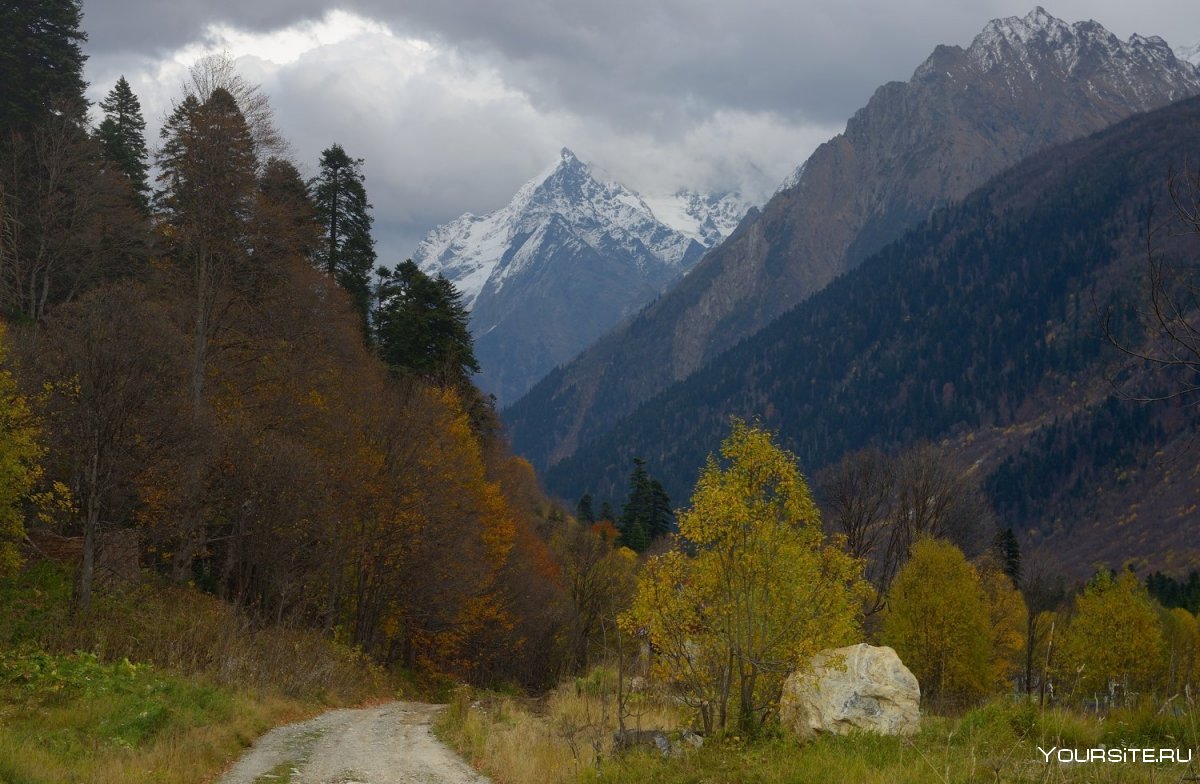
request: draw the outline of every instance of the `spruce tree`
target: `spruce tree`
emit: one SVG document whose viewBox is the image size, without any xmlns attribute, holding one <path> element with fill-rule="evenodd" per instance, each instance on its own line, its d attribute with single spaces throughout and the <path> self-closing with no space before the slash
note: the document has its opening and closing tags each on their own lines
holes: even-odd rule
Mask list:
<svg viewBox="0 0 1200 784">
<path fill-rule="evenodd" d="M 596 520 L 593 508 L 591 495 L 586 493 L 579 499 L 576 510 L 576 517 L 579 522 L 588 525 L 594 524 Z"/>
<path fill-rule="evenodd" d="M 95 134 L 100 145 L 103 158 L 115 164 L 133 186 L 136 203 L 143 212 L 149 208 L 149 196 L 147 152 L 144 134 L 146 124 L 141 111 L 140 103 L 124 76 L 121 76 L 114 87 L 99 105 L 105 115 Z"/>
<path fill-rule="evenodd" d="M 667 535 L 671 532 L 674 522 L 670 499 L 659 481 L 651 478 L 646 470 L 644 460 L 635 457 L 633 470 L 630 477 L 628 497 L 623 507 L 619 522 L 623 543 L 636 551 L 642 551 L 655 539 Z"/>
<path fill-rule="evenodd" d="M 88 103 L 84 94 L 83 65 L 86 58 L 80 46 L 87 36 L 80 28 L 82 11 L 79 0 L 22 0 L 0 4 L 0 132 L 23 131 L 39 123 L 51 112 L 62 113 L 82 125 L 86 118 Z"/>
<path fill-rule="evenodd" d="M 606 501 L 601 503 L 599 518 L 600 521 L 604 521 L 615 522 L 616 520 L 615 515 L 610 502 Z"/>
<path fill-rule="evenodd" d="M 1001 563 L 1004 572 L 1012 581 L 1016 585 L 1020 585 L 1021 577 L 1021 555 L 1019 543 L 1012 528 L 997 529 L 993 545 L 995 552 Z"/>
<path fill-rule="evenodd" d="M 378 289 L 378 302 L 372 326 L 372 336 L 381 358 L 398 374 L 417 376 L 437 385 L 472 391 L 470 375 L 479 371 L 468 326 L 468 314 L 459 294 L 445 277 L 432 278 L 424 273 L 409 259 L 392 271 L 380 270 L 381 282 Z"/>
<path fill-rule="evenodd" d="M 637 552 L 645 550 L 651 539 L 651 529 L 654 501 L 651 481 L 645 469 L 645 462 L 639 458 L 634 458 L 634 468 L 630 476 L 629 493 L 620 517 L 619 526 L 624 544 Z"/>
<path fill-rule="evenodd" d="M 376 258 L 371 230 L 373 221 L 361 169 L 364 160 L 351 158 L 340 145 L 334 144 L 322 152 L 319 165 L 321 171 L 311 184 L 318 218 L 323 228 L 324 239 L 317 253 L 317 262 L 336 282 L 349 292 L 355 307 L 366 326 L 371 296 L 370 278 Z"/>
</svg>

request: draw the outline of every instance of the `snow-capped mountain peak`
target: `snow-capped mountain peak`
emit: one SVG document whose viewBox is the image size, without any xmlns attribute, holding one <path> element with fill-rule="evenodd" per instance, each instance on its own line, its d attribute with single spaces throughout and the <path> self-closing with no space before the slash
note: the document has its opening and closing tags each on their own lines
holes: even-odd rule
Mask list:
<svg viewBox="0 0 1200 784">
<path fill-rule="evenodd" d="M 730 234 L 738 225 L 750 206 L 739 192 L 722 192 L 707 194 L 692 190 L 679 190 L 669 196 L 661 197 L 642 197 L 657 219 L 673 229 L 691 238 L 706 248 L 713 247 Z"/>
<path fill-rule="evenodd" d="M 1023 70 L 1030 81 L 1037 82 L 1049 75 L 1048 68 L 1058 77 L 1104 73 L 1120 78 L 1135 69 L 1148 68 L 1170 72 L 1175 55 L 1162 38 L 1134 34 L 1125 42 L 1093 20 L 1068 23 L 1051 15 L 1039 6 L 1024 17 L 1015 16 L 995 19 L 988 23 L 966 51 L 969 60 L 982 72 L 996 69 Z M 1180 82 L 1181 88 L 1189 90 L 1194 88 L 1198 76 L 1193 73 L 1176 73 L 1174 77 Z M 929 68 L 933 58 L 921 67 Z"/>
<path fill-rule="evenodd" d="M 1175 49 L 1175 53 L 1178 59 L 1191 63 L 1200 69 L 1200 42 L 1188 46 L 1182 46 Z"/>
<path fill-rule="evenodd" d="M 478 383 L 502 401 L 518 396 L 555 365 L 565 361 L 666 288 L 735 227 L 746 211 L 737 194 L 708 195 L 685 190 L 663 198 L 645 198 L 579 159 L 569 148 L 563 148 L 554 164 L 523 185 L 506 206 L 482 216 L 466 214 L 431 231 L 418 246 L 412 258 L 427 274 L 440 274 L 455 284 L 471 314 L 471 329 L 476 338 L 476 353 L 484 371 Z"/>
<path fill-rule="evenodd" d="M 505 259 L 516 238 L 531 236 L 550 216 L 559 216 L 589 244 L 600 245 L 613 241 L 632 250 L 641 244 L 666 265 L 679 266 L 690 252 L 693 240 L 704 250 L 716 244 L 735 228 L 747 208 L 738 194 L 727 193 L 710 195 L 684 190 L 667 197 L 645 198 L 620 183 L 598 174 L 565 146 L 554 164 L 524 184 L 507 205 L 482 217 L 468 213 L 431 231 L 418 246 L 412 258 L 428 274 L 440 274 L 453 281 L 470 308 L 489 282 L 498 289 L 521 270 L 521 253 Z"/>
</svg>

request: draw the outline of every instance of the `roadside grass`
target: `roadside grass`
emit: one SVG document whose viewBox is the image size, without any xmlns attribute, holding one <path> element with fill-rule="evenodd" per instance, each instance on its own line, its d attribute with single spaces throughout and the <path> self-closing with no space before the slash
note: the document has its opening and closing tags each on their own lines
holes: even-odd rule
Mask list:
<svg viewBox="0 0 1200 784">
<path fill-rule="evenodd" d="M 104 663 L 91 654 L 52 655 L 31 647 L 0 653 L 0 780 L 8 784 L 31 784 L 159 782 L 167 784 L 204 781 L 273 725 L 301 718 L 311 711 L 311 707 L 285 697 L 235 691 L 206 683 L 202 679 L 167 675 L 148 665 L 136 665 L 128 662 Z"/>
<path fill-rule="evenodd" d="M 100 594 L 85 618 L 70 609 L 71 583 L 69 571 L 57 563 L 34 563 L 17 577 L 0 583 L 0 784 L 136 784 L 140 782 L 179 784 L 211 781 L 263 732 L 277 725 L 306 718 L 323 710 L 393 697 L 403 684 L 382 672 L 359 653 L 304 630 L 253 627 L 228 604 L 194 590 L 161 584 L 153 579 Z"/>
<path fill-rule="evenodd" d="M 1147 748 L 1196 749 L 1200 742 L 1195 705 L 1188 708 L 1148 701 L 1136 707 L 1111 711 L 1102 716 L 1056 708 L 1044 710 L 1018 699 L 998 698 L 956 717 L 924 716 L 920 733 L 910 739 L 869 735 L 825 736 L 804 745 L 776 730 L 750 740 L 731 733 L 708 739 L 704 746 L 669 758 L 648 749 L 615 754 L 610 741 L 614 723 L 579 721 L 598 717 L 599 697 L 576 690 L 576 682 L 564 684 L 544 701 L 525 702 L 460 691 L 438 725 L 439 734 L 498 784 L 568 783 L 675 784 L 948 784 L 960 782 L 989 782 L 1055 784 L 1062 782 L 1174 784 L 1200 772 L 1200 767 L 1169 763 L 1048 763 L 1038 749 Z M 658 709 L 644 712 L 642 728 L 670 728 L 669 715 L 676 710 L 660 697 Z M 675 712 L 676 722 L 687 717 Z"/>
<path fill-rule="evenodd" d="M 459 687 L 434 728 L 440 737 L 497 784 L 521 784 L 525 782 L 560 784 L 578 781 L 612 754 L 612 738 L 618 727 L 614 671 L 598 667 L 586 676 L 566 681 L 541 699 L 534 700 Z M 627 729 L 656 729 L 677 730 L 685 727 L 685 714 L 662 694 L 645 692 L 628 695 L 625 721 Z"/>
</svg>

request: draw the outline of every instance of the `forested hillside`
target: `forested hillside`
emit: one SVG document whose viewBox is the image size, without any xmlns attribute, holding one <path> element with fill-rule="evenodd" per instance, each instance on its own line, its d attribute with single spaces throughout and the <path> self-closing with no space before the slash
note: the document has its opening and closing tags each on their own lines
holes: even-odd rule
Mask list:
<svg viewBox="0 0 1200 784">
<path fill-rule="evenodd" d="M 992 177 L 1040 150 L 1094 133 L 1137 112 L 1148 111 L 1200 92 L 1200 74 L 1191 64 L 1176 58 L 1162 39 L 1134 36 L 1123 42 L 1095 21 L 1068 23 L 1037 8 L 1024 17 L 993 19 L 967 47 L 939 45 L 906 82 L 887 82 L 847 121 L 845 131 L 818 147 L 785 187 L 666 294 L 545 379 L 504 413 L 516 449 L 542 471 L 600 437 L 643 402 L 694 373 L 928 217 L 936 209 L 961 200 Z"/>
<path fill-rule="evenodd" d="M 1114 308 L 1113 328 L 1129 345 L 1139 345 L 1137 310 L 1149 303 L 1141 284 L 1147 264 L 1146 226 L 1154 226 L 1153 245 L 1169 259 L 1195 259 L 1197 236 L 1180 230 L 1168 193 L 1168 176 L 1196 160 L 1200 102 L 1193 99 L 1129 120 L 1084 140 L 1036 156 L 1007 172 L 953 208 L 945 209 L 699 373 L 640 407 L 608 435 L 548 472 L 548 486 L 569 498 L 589 491 L 606 498 L 619 483 L 631 457 L 640 456 L 673 495 L 688 487 L 731 415 L 757 418 L 778 431 L 811 474 L 859 447 L 874 446 L 895 450 L 928 439 L 947 441 L 983 474 L 1002 519 L 1040 541 L 1058 536 L 1059 552 L 1080 570 L 1098 558 L 1144 557 L 1157 564 L 1171 552 L 1183 561 L 1194 548 L 1196 488 L 1186 480 L 1198 460 L 1191 444 L 1196 423 L 1195 410 L 1166 402 L 1152 408 L 1117 398 L 1112 383 L 1125 358 L 1105 339 L 1102 315 Z M 1145 392 L 1167 389 L 1168 380 L 1151 380 Z"/>
<path fill-rule="evenodd" d="M 251 625 L 308 629 L 365 652 L 378 662 L 476 681 L 546 682 L 565 655 L 565 597 L 548 539 L 550 518 L 563 519 L 542 496 L 529 463 L 510 455 L 486 399 L 468 382 L 475 365 L 464 311 L 450 283 L 425 277 L 411 262 L 377 274 L 362 162 L 332 143 L 306 182 L 273 121 L 268 97 L 220 57 L 194 65 L 150 159 L 139 102 L 123 78 L 100 106 L 93 129 L 83 91 L 78 3 L 37 3 L 5 17 L 4 101 L 0 129 L 0 302 L 7 328 L 0 461 L 6 474 L 0 521 L 0 577 L 53 551 L 75 568 L 73 610 L 86 619 L 100 587 L 145 578 L 199 589 L 231 603 Z"/>
</svg>

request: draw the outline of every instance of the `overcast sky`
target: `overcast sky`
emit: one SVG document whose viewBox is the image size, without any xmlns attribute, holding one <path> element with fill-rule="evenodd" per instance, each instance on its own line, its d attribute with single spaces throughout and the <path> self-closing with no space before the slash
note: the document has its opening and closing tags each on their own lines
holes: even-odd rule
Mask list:
<svg viewBox="0 0 1200 784">
<path fill-rule="evenodd" d="M 407 256 L 426 231 L 464 212 L 485 213 L 506 203 L 521 184 L 553 161 L 564 145 L 636 190 L 657 195 L 685 187 L 706 190 L 740 189 L 761 200 L 821 142 L 842 130 L 846 119 L 885 81 L 906 79 L 939 42 L 966 46 L 990 18 L 1029 13 L 1031 0 L 535 0 L 348 0 L 83 0 L 91 97 L 98 101 L 122 73 L 131 82 L 154 132 L 176 96 L 188 65 L 206 54 L 223 51 L 236 58 L 243 76 L 264 86 L 301 169 L 312 175 L 320 150 L 336 141 L 365 162 L 368 193 L 374 205 L 380 262 L 391 265 Z M 1047 11 L 1070 22 L 1093 18 L 1121 37 L 1158 34 L 1175 47 L 1200 42 L 1200 3 L 1195 0 L 1067 0 L 1048 4 Z"/>
</svg>

